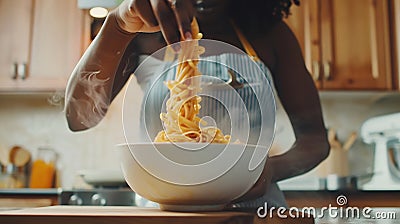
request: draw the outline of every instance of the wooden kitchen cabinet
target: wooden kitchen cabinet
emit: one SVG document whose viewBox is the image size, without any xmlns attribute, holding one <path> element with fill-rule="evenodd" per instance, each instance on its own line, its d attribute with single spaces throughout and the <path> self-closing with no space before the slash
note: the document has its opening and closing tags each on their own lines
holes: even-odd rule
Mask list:
<svg viewBox="0 0 400 224">
<path fill-rule="evenodd" d="M 0 0 L 0 29 L 2 33 L 0 36 L 0 44 L 1 48 L 0 59 L 0 83 L 1 87 L 6 86 L 11 86 L 17 78 L 17 76 L 14 65 L 17 66 L 16 63 L 27 63 L 29 56 L 31 25 L 32 9 L 33 3 L 32 1 L 20 0 Z"/>
<path fill-rule="evenodd" d="M 0 91 L 60 91 L 64 90 L 69 76 L 80 57 L 84 48 L 83 43 L 86 38 L 85 25 L 85 12 L 78 8 L 76 0 L 61 1 L 47 0 L 0 0 L 0 26 L 2 33 L 0 40 L 3 49 L 0 58 Z"/>
<path fill-rule="evenodd" d="M 301 7 L 292 7 L 292 14 L 287 20 L 288 25 L 292 28 L 299 41 L 302 48 L 307 66 L 319 90 L 389 90 L 393 89 L 391 65 L 390 33 L 388 0 L 301 0 Z"/>
<path fill-rule="evenodd" d="M 399 15 L 400 9 L 400 0 L 391 0 L 390 3 L 391 22 L 391 27 L 392 33 L 391 31 L 392 45 L 391 47 L 392 51 L 392 68 L 394 76 L 393 80 L 394 82 L 394 88 L 398 90 L 400 89 L 400 13 Z"/>
</svg>

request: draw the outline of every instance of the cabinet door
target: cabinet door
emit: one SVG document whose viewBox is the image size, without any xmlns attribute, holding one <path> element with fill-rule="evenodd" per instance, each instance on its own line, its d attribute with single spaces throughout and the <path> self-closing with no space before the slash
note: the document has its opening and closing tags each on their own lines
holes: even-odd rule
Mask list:
<svg viewBox="0 0 400 224">
<path fill-rule="evenodd" d="M 285 21 L 293 31 L 302 49 L 305 62 L 306 66 L 310 73 L 317 87 L 321 88 L 322 85 L 320 76 L 321 72 L 320 39 L 320 17 L 319 0 L 302 0 L 299 6 L 293 6 L 291 9 L 291 14 Z"/>
<path fill-rule="evenodd" d="M 386 0 L 320 0 L 321 6 L 321 54 L 323 79 L 322 86 L 323 89 L 377 90 L 387 90 L 392 88 L 391 78 L 389 37 L 388 6 Z"/>
<path fill-rule="evenodd" d="M 17 77 L 14 77 L 16 74 L 14 70 L 14 64 L 19 63 L 27 63 L 28 61 L 30 45 L 31 25 L 32 9 L 32 1 L 20 0 L 0 0 L 0 29 L 2 33 L 0 36 L 0 88 L 5 87 L 10 87 L 15 86 Z"/>
<path fill-rule="evenodd" d="M 29 67 L 29 77 L 25 78 L 24 89 L 59 90 L 64 90 L 69 76 L 80 57 L 82 52 L 83 28 L 83 11 L 78 9 L 76 0 L 61 1 L 47 0 L 36 0 L 34 7 L 33 34 L 32 39 L 32 44 Z"/>
<path fill-rule="evenodd" d="M 302 0 L 300 7 L 292 7 L 292 13 L 286 21 L 292 29 L 298 39 L 303 50 L 306 65 L 312 75 L 317 87 L 321 90 L 392 90 L 392 81 L 389 28 L 389 12 L 387 0 Z"/>
<path fill-rule="evenodd" d="M 400 0 L 391 0 L 390 3 L 391 15 L 392 27 L 391 25 L 392 33 L 391 31 L 392 37 L 392 49 L 393 55 L 392 53 L 393 61 L 392 59 L 393 64 L 392 65 L 394 80 L 393 86 L 395 90 L 400 90 L 400 12 Z"/>
</svg>

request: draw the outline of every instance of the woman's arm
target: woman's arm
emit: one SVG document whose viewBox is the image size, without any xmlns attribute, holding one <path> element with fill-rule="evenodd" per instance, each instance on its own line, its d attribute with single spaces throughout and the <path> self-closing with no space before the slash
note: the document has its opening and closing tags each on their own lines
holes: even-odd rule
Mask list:
<svg viewBox="0 0 400 224">
<path fill-rule="evenodd" d="M 284 22 L 279 22 L 270 32 L 270 36 L 267 41 L 272 41 L 268 44 L 274 47 L 274 65 L 271 67 L 275 86 L 282 104 L 286 111 L 293 127 L 296 139 L 295 143 L 286 153 L 268 158 L 262 174 L 251 190 L 241 197 L 235 200 L 235 202 L 250 200 L 264 195 L 270 184 L 285 179 L 306 173 L 315 167 L 329 155 L 329 147 L 317 90 L 310 75 L 305 66 L 301 50 L 294 35 Z M 271 55 L 271 52 L 267 52 L 266 55 Z"/>
<path fill-rule="evenodd" d="M 310 75 L 306 68 L 300 47 L 293 33 L 284 22 L 281 22 L 274 27 L 272 41 L 275 47 L 276 63 L 272 71 L 274 78 L 274 82 L 281 102 L 287 113 L 293 127 L 296 140 L 291 149 L 285 153 L 277 156 L 271 157 L 267 163 L 274 170 L 271 179 L 274 182 L 306 173 L 315 167 L 329 155 L 329 146 L 328 142 L 320 104 L 318 92 Z"/>
<path fill-rule="evenodd" d="M 132 41 L 136 33 L 144 32 L 149 33 L 161 31 L 167 43 L 171 43 L 179 41 L 181 37 L 192 38 L 187 35 L 191 33 L 190 23 L 193 17 L 193 8 L 191 2 L 181 0 L 176 3 L 176 7 L 172 9 L 165 0 L 125 0 L 120 6 L 109 14 L 99 33 L 84 54 L 73 71 L 68 84 L 66 92 L 66 115 L 69 128 L 74 131 L 83 130 L 93 127 L 104 117 L 109 105 L 114 97 L 121 89 L 128 79 L 132 69 L 126 69 L 125 65 L 133 65 L 129 62 L 131 54 L 137 52 L 133 44 L 129 45 Z"/>
<path fill-rule="evenodd" d="M 108 15 L 102 28 L 97 36 L 90 45 L 76 66 L 70 78 L 66 92 L 66 115 L 69 127 L 73 131 L 83 130 L 95 126 L 104 116 L 111 101 L 114 82 L 117 71 L 126 48 L 135 35 L 134 33 L 129 33 L 121 29 L 117 23 L 115 10 Z M 121 75 L 129 76 L 130 74 L 122 74 Z"/>
</svg>

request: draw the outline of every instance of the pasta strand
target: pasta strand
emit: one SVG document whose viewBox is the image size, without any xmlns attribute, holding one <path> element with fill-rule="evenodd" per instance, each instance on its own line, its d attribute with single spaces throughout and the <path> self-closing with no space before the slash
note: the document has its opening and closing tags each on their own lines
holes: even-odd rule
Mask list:
<svg viewBox="0 0 400 224">
<path fill-rule="evenodd" d="M 170 91 L 170 97 L 167 101 L 166 106 L 166 113 L 160 114 L 160 118 L 164 124 L 164 130 L 160 131 L 155 138 L 155 142 L 200 142 L 229 143 L 230 139 L 230 135 L 223 135 L 222 131 L 216 127 L 212 126 L 201 128 L 200 124 L 204 126 L 208 123 L 197 116 L 199 115 L 200 107 L 201 97 L 196 94 L 200 91 L 200 82 L 192 77 L 200 76 L 201 74 L 197 67 L 199 55 L 205 52 L 204 47 L 199 46 L 197 40 L 203 38 L 195 18 L 192 23 L 192 35 L 195 41 L 187 41 L 181 42 L 181 50 L 178 56 L 178 64 L 175 76 L 175 80 L 169 80 L 164 83 Z"/>
</svg>

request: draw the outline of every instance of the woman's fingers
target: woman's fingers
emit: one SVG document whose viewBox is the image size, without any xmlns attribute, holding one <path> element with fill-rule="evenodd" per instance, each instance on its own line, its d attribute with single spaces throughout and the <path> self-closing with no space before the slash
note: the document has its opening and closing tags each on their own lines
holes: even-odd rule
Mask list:
<svg viewBox="0 0 400 224">
<path fill-rule="evenodd" d="M 170 7 L 169 3 L 167 1 L 163 0 L 150 0 L 151 5 L 154 13 L 167 44 L 171 44 L 179 41 L 180 40 L 179 35 L 179 30 L 177 22 L 174 13 Z"/>
<path fill-rule="evenodd" d="M 191 23 L 193 19 L 194 12 L 193 5 L 191 0 L 126 0 L 119 6 L 119 15 L 120 19 L 119 24 L 123 29 L 129 32 L 154 32 L 160 29 L 168 45 L 185 39 L 191 39 Z"/>
<path fill-rule="evenodd" d="M 146 26 L 150 27 L 154 27 L 158 26 L 158 22 L 153 12 L 150 2 L 147 0 L 137 0 L 133 2 L 133 7 L 136 13 Z"/>
<path fill-rule="evenodd" d="M 149 0 L 155 17 L 160 28 L 167 43 L 170 44 L 177 42 L 183 39 L 191 39 L 191 23 L 193 19 L 194 11 L 192 1 L 188 0 Z"/>
<path fill-rule="evenodd" d="M 271 163 L 267 161 L 261 174 L 258 180 L 257 181 L 249 191 L 239 198 L 234 200 L 233 203 L 250 200 L 257 198 L 265 194 L 266 191 L 271 183 L 271 181 L 273 173 L 273 168 L 271 167 Z"/>
<path fill-rule="evenodd" d="M 120 28 L 128 32 L 134 33 L 139 32 L 156 32 L 160 30 L 158 26 L 152 26 L 146 25 L 152 23 L 151 19 L 152 11 L 150 5 L 147 0 L 141 1 L 143 0 L 124 0 L 116 10 L 116 16 L 117 22 Z M 138 5 L 138 1 L 147 3 L 147 8 L 145 3 L 140 5 L 142 6 L 137 7 L 140 3 Z M 147 9 L 151 9 L 149 13 Z"/>
<path fill-rule="evenodd" d="M 176 0 L 175 6 L 172 9 L 175 15 L 179 29 L 182 39 L 192 39 L 191 23 L 193 19 L 194 13 L 192 2 L 188 0 Z"/>
<path fill-rule="evenodd" d="M 261 177 L 258 180 L 248 192 L 239 198 L 233 201 L 234 203 L 244 201 L 255 199 L 262 196 L 265 192 L 269 184 L 265 178 Z"/>
</svg>

